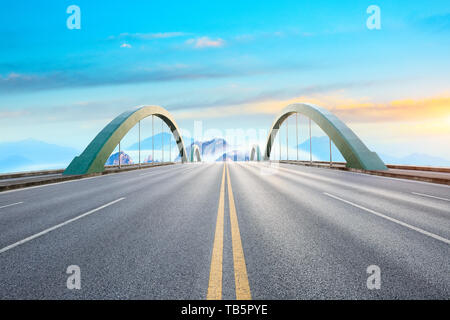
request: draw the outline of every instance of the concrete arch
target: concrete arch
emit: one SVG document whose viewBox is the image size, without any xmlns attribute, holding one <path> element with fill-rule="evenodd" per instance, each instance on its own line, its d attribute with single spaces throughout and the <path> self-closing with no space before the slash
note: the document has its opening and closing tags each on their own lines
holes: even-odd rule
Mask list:
<svg viewBox="0 0 450 320">
<path fill-rule="evenodd" d="M 100 172 L 104 171 L 104 165 L 111 154 L 119 143 L 129 130 L 141 120 L 152 115 L 159 117 L 167 124 L 171 131 L 177 144 L 182 162 L 187 162 L 186 152 L 183 140 L 181 136 L 180 131 L 175 121 L 169 112 L 163 108 L 158 106 L 143 106 L 136 109 L 125 111 L 114 119 L 99 132 L 86 148 L 80 156 L 75 157 L 63 173 L 65 175 L 76 175 Z"/>
<path fill-rule="evenodd" d="M 387 170 L 386 166 L 376 153 L 369 150 L 361 140 L 357 137 L 355 133 L 332 113 L 325 109 L 315 105 L 303 103 L 298 103 L 289 105 L 279 113 L 272 125 L 267 139 L 266 148 L 264 154 L 264 159 L 269 161 L 272 146 L 280 127 L 286 118 L 293 114 L 298 113 L 305 115 L 318 124 L 321 129 L 330 137 L 345 159 L 347 163 L 347 167 L 351 168 L 369 170 Z"/>
<path fill-rule="evenodd" d="M 194 162 L 194 155 L 197 160 L 197 162 L 201 162 L 201 157 L 200 153 L 199 148 L 198 146 L 194 144 L 191 148 L 190 158 L 190 162 Z"/>
<path fill-rule="evenodd" d="M 256 145 L 256 144 L 252 146 L 250 156 L 250 161 L 261 161 L 261 154 L 259 145 Z M 256 155 L 256 160 L 255 158 Z"/>
</svg>

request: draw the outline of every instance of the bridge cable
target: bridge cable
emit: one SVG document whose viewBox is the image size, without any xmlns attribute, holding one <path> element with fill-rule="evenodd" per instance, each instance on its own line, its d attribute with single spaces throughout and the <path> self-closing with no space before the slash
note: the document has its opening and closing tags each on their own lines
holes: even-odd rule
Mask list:
<svg viewBox="0 0 450 320">
<path fill-rule="evenodd" d="M 141 121 L 139 120 L 138 126 L 139 130 L 139 135 L 138 133 L 139 139 L 139 167 L 141 167 Z"/>
<path fill-rule="evenodd" d="M 119 169 L 121 169 L 121 143 L 119 140 Z"/>
<path fill-rule="evenodd" d="M 281 161 L 282 148 L 281 147 L 281 123 L 280 125 L 278 134 L 279 136 L 279 161 Z"/>
<path fill-rule="evenodd" d="M 309 128 L 310 144 L 310 164 L 312 164 L 312 144 L 311 129 L 311 118 L 309 118 Z"/>
<path fill-rule="evenodd" d="M 297 161 L 299 160 L 298 153 L 298 113 L 296 113 L 296 145 L 297 157 Z"/>
<path fill-rule="evenodd" d="M 161 131 L 162 147 L 162 154 L 161 163 L 165 162 L 164 161 L 164 123 L 162 119 L 161 120 Z"/>
<path fill-rule="evenodd" d="M 332 146 L 331 137 L 329 137 L 330 149 L 330 168 L 332 165 Z"/>
<path fill-rule="evenodd" d="M 287 162 L 289 160 L 288 155 L 288 145 L 289 147 L 288 140 L 288 121 L 289 117 L 287 117 L 286 120 L 286 140 L 287 144 L 286 148 L 286 152 L 287 160 L 286 158 Z"/>
<path fill-rule="evenodd" d="M 154 116 L 152 113 L 152 166 L 154 163 Z"/>
</svg>

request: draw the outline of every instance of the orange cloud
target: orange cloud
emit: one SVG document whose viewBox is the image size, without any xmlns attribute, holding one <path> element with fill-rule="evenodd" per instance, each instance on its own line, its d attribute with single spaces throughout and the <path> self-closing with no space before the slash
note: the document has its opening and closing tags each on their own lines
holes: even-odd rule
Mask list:
<svg viewBox="0 0 450 320">
<path fill-rule="evenodd" d="M 289 104 L 302 102 L 315 104 L 330 110 L 345 122 L 360 123 L 393 122 L 416 122 L 439 123 L 443 126 L 448 125 L 450 117 L 450 96 L 444 96 L 431 97 L 423 99 L 411 99 L 395 100 L 384 103 L 371 102 L 364 99 L 357 100 L 338 94 L 336 95 L 302 96 L 295 98 L 284 100 L 269 100 L 261 102 L 253 102 L 241 105 L 234 105 L 197 109 L 185 110 L 177 113 L 177 116 L 184 118 L 194 118 L 198 117 L 207 118 L 212 118 L 228 116 L 259 114 L 273 114 L 274 116 Z"/>
<path fill-rule="evenodd" d="M 396 100 L 386 103 L 359 103 L 348 105 L 343 105 L 339 104 L 329 109 L 345 120 L 355 122 L 376 122 L 381 121 L 385 122 L 394 121 L 418 121 L 430 119 L 445 119 L 450 116 L 450 97 L 443 96 L 441 97 L 434 97 L 416 100 L 410 99 Z"/>
<path fill-rule="evenodd" d="M 326 96 L 304 96 L 292 99 L 280 101 L 269 101 L 245 106 L 241 112 L 250 113 L 270 113 L 275 114 L 282 110 L 285 106 L 291 103 L 302 102 L 310 103 L 318 105 L 328 109 L 334 113 L 343 120 L 351 122 L 361 122 L 418 121 L 428 119 L 448 119 L 450 116 L 450 96 L 440 96 L 416 100 L 412 99 L 395 100 L 385 103 L 378 103 L 348 98 L 338 95 L 328 95 Z"/>
</svg>

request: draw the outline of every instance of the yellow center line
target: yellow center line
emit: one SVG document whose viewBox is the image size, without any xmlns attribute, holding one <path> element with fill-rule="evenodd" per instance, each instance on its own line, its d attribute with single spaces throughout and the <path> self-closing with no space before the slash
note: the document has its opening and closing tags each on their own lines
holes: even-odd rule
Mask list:
<svg viewBox="0 0 450 320">
<path fill-rule="evenodd" d="M 227 177 L 228 195 L 231 227 L 232 243 L 234 266 L 236 297 L 237 300 L 250 300 L 251 296 L 247 273 L 246 265 L 244 255 L 241 239 L 238 222 L 234 200 L 228 166 L 226 166 Z"/>
<path fill-rule="evenodd" d="M 222 180 L 220 189 L 220 193 L 217 217 L 216 227 L 212 255 L 210 271 L 209 283 L 207 297 L 208 300 L 220 300 L 222 297 L 222 276 L 223 254 L 223 244 L 224 222 L 224 196 L 225 174 L 225 163 L 224 165 L 222 175 Z"/>
</svg>

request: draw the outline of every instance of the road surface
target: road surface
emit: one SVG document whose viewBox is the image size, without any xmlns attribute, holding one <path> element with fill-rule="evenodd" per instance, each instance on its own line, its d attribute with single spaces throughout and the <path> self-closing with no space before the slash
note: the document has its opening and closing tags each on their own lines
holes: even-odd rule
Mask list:
<svg viewBox="0 0 450 320">
<path fill-rule="evenodd" d="M 9 299 L 272 299 L 450 299 L 450 190 L 448 186 L 374 176 L 342 171 L 285 164 L 229 163 L 173 165 L 126 172 L 0 193 L 0 299 Z M 67 270 L 70 265 L 80 266 L 81 289 L 67 289 Z M 367 289 L 368 267 L 375 265 L 380 269 L 380 289 Z"/>
</svg>

